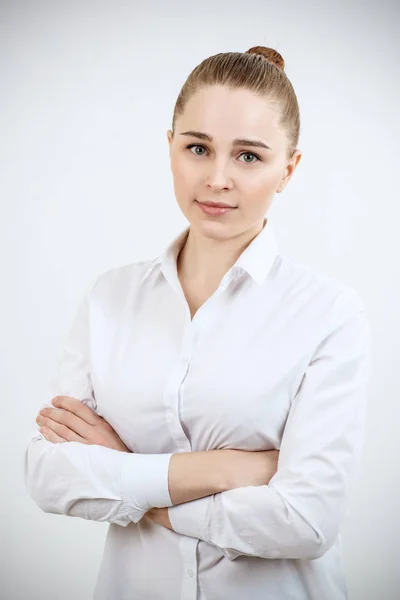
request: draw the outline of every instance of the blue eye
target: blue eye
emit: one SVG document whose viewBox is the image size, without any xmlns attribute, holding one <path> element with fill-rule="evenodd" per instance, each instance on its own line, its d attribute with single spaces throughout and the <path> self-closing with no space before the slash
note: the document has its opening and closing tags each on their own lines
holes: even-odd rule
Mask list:
<svg viewBox="0 0 400 600">
<path fill-rule="evenodd" d="M 244 161 L 247 164 L 254 164 L 254 162 L 262 161 L 261 157 L 254 153 L 246 151 L 243 151 L 240 155 L 240 156 L 245 155 L 247 155 L 255 157 L 258 160 L 250 162 Z M 205 146 L 197 144 L 190 144 L 185 148 L 190 149 L 195 147 L 196 148 L 201 148 L 205 149 Z M 201 154 L 197 154 L 197 156 L 202 156 Z"/>
</svg>

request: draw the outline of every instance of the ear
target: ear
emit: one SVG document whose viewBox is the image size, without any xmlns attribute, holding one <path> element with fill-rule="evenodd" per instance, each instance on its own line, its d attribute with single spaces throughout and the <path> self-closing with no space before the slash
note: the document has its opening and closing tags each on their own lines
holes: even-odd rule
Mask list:
<svg viewBox="0 0 400 600">
<path fill-rule="evenodd" d="M 282 192 L 290 180 L 294 173 L 294 172 L 302 157 L 302 152 L 296 149 L 292 157 L 286 167 L 284 175 L 279 184 L 276 190 L 276 194 Z"/>
<path fill-rule="evenodd" d="M 170 130 L 167 131 L 167 136 L 169 147 L 169 154 L 171 160 L 171 149 L 173 138 L 173 132 Z"/>
</svg>

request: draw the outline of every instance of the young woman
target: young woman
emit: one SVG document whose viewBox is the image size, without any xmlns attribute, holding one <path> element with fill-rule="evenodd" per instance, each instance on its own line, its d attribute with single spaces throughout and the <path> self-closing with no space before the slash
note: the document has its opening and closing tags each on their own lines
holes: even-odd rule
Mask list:
<svg viewBox="0 0 400 600">
<path fill-rule="evenodd" d="M 26 483 L 30 494 L 43 511 L 110 523 L 95 593 L 95 600 L 244 600 L 344 600 L 347 596 L 340 541 L 340 528 L 347 510 L 350 489 L 361 455 L 371 344 L 370 326 L 362 299 L 346 284 L 281 257 L 270 222 L 265 217 L 275 194 L 283 191 L 302 157 L 297 147 L 300 123 L 297 97 L 285 73 L 283 57 L 272 49 L 255 46 L 245 53 L 224 53 L 209 57 L 192 71 L 179 94 L 168 139 L 175 194 L 179 206 L 190 225 L 154 260 L 123 265 L 101 274 L 83 299 L 66 340 L 57 375 L 52 385 L 53 406 L 47 406 L 37 420 L 41 428 L 33 432 L 26 453 Z"/>
</svg>

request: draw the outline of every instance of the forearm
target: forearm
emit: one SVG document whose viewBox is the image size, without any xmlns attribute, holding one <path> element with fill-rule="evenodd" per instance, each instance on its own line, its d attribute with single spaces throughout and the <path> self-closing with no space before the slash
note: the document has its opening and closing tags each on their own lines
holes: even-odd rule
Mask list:
<svg viewBox="0 0 400 600">
<path fill-rule="evenodd" d="M 254 452 L 231 449 L 222 449 L 199 452 L 194 452 L 175 454 L 171 457 L 169 472 L 169 488 L 172 504 L 181 504 L 240 487 L 264 485 L 268 483 L 276 471 L 279 451 L 275 450 Z"/>
<path fill-rule="evenodd" d="M 44 512 L 79 517 L 91 520 L 112 522 L 125 527 L 132 521 L 137 523 L 150 507 L 158 506 L 163 507 L 172 505 L 168 491 L 168 470 L 171 454 L 155 454 L 145 455 L 123 452 L 97 445 L 88 445 L 76 442 L 60 443 L 48 442 L 38 431 L 33 431 L 25 455 L 25 480 L 28 491 L 36 503 Z"/>
<path fill-rule="evenodd" d="M 296 499 L 282 494 L 278 486 L 271 485 L 248 487 L 231 490 L 177 506 L 160 509 L 166 513 L 172 530 L 182 535 L 194 537 L 219 548 L 226 558 L 233 560 L 241 555 L 270 559 L 285 558 L 315 559 L 323 555 L 333 543 L 337 533 L 338 521 L 334 513 L 331 522 L 323 507 L 318 510 L 310 511 L 307 504 L 296 503 Z"/>
<path fill-rule="evenodd" d="M 168 479 L 169 491 L 171 500 L 174 505 L 183 503 L 198 499 L 223 491 L 227 489 L 223 468 L 221 452 L 225 452 L 222 450 L 209 450 L 211 451 L 176 453 L 171 458 L 169 468 Z"/>
<path fill-rule="evenodd" d="M 174 457 L 179 457 L 170 469 L 171 477 L 170 495 L 174 496 L 171 500 L 176 507 L 154 508 L 147 512 L 146 516 L 158 524 L 173 530 L 169 516 L 169 510 L 178 511 L 177 514 L 187 515 L 190 521 L 191 507 L 196 505 L 196 501 L 213 501 L 213 495 L 237 488 L 251 486 L 267 485 L 276 472 L 279 451 L 274 451 L 251 452 L 225 449 L 214 451 L 179 454 L 171 456 L 171 464 Z"/>
</svg>

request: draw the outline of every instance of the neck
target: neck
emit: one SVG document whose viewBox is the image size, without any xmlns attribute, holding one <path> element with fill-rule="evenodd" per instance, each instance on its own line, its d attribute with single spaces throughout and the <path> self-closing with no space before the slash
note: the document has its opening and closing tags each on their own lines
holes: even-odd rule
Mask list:
<svg viewBox="0 0 400 600">
<path fill-rule="evenodd" d="M 190 227 L 188 236 L 178 256 L 177 264 L 178 276 L 188 282 L 196 283 L 206 288 L 218 284 L 224 276 L 231 268 L 235 264 L 239 257 L 255 237 L 259 234 L 268 219 L 263 219 L 262 224 L 258 223 L 247 230 L 234 237 L 226 239 L 218 239 L 204 236 L 197 230 L 192 227 Z"/>
</svg>

